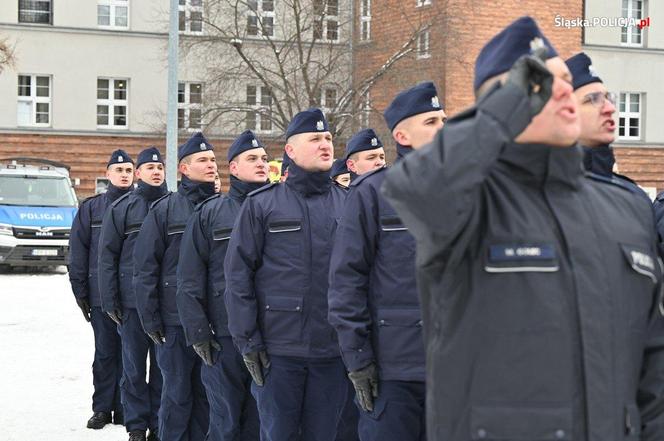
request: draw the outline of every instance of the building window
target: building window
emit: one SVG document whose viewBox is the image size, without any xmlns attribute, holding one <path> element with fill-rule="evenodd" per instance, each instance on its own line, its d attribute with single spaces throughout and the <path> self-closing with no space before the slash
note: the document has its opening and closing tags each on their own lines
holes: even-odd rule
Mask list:
<svg viewBox="0 0 664 441">
<path fill-rule="evenodd" d="M 274 23 L 275 19 L 274 0 L 250 0 L 246 2 L 248 7 L 247 16 L 247 20 L 246 35 L 260 37 L 261 36 L 270 37 L 274 36 Z"/>
<path fill-rule="evenodd" d="M 178 128 L 183 129 L 192 130 L 201 128 L 202 110 L 202 83 L 178 83 Z"/>
<path fill-rule="evenodd" d="M 250 130 L 265 132 L 272 132 L 271 107 L 273 98 L 271 92 L 267 87 L 263 86 L 247 85 L 246 92 L 246 104 L 253 109 L 246 112 L 246 128 Z"/>
<path fill-rule="evenodd" d="M 339 40 L 339 9 L 338 0 L 314 0 L 314 10 L 313 36 L 315 40 L 325 40 L 335 42 Z"/>
<path fill-rule="evenodd" d="M 360 37 L 361 41 L 367 41 L 371 39 L 371 0 L 361 0 L 360 7 Z"/>
<path fill-rule="evenodd" d="M 360 117 L 360 124 L 362 128 L 369 128 L 370 126 L 371 101 L 369 92 L 368 91 L 364 99 L 363 106 Z"/>
<path fill-rule="evenodd" d="M 637 93 L 633 93 L 621 92 L 619 100 L 619 138 L 629 140 L 641 139 L 641 119 L 642 100 L 643 94 Z"/>
<path fill-rule="evenodd" d="M 432 4 L 431 3 L 431 0 L 416 0 L 416 6 L 419 7 Z"/>
<path fill-rule="evenodd" d="M 637 22 L 643 18 L 644 1 L 640 0 L 622 0 L 622 17 L 635 19 Z M 637 26 L 631 26 L 629 27 L 623 27 L 621 31 L 621 42 L 623 45 L 634 46 L 643 46 L 642 34 L 643 30 Z"/>
<path fill-rule="evenodd" d="M 202 33 L 203 23 L 203 0 L 179 0 L 179 31 L 186 33 Z"/>
<path fill-rule="evenodd" d="M 103 27 L 120 28 L 128 28 L 128 14 L 129 0 L 98 0 L 97 11 L 97 15 L 98 25 Z"/>
<path fill-rule="evenodd" d="M 19 0 L 18 5 L 18 19 L 19 23 L 29 23 L 48 24 L 52 24 L 52 0 Z"/>
<path fill-rule="evenodd" d="M 17 117 L 17 122 L 19 126 L 50 126 L 51 97 L 51 76 L 27 75 L 18 75 L 18 94 Z"/>
<path fill-rule="evenodd" d="M 100 128 L 125 129 L 128 127 L 128 79 L 97 78 L 97 125 Z"/>
<path fill-rule="evenodd" d="M 423 59 L 424 58 L 430 58 L 431 55 L 430 50 L 430 31 L 423 31 L 418 37 L 417 44 L 417 58 Z"/>
</svg>

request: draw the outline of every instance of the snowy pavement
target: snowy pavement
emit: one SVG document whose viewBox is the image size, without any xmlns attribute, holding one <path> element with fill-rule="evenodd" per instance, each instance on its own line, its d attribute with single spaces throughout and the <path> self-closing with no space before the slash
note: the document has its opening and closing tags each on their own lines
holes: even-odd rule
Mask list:
<svg viewBox="0 0 664 441">
<path fill-rule="evenodd" d="M 31 440 L 66 441 L 92 440 L 96 441 L 127 440 L 127 435 L 123 426 L 108 425 L 102 430 L 95 431 L 85 428 L 87 420 L 91 415 L 92 375 L 91 369 L 94 346 L 92 328 L 84 319 L 74 300 L 66 273 L 44 274 L 0 274 L 0 439 L 7 441 Z"/>
</svg>

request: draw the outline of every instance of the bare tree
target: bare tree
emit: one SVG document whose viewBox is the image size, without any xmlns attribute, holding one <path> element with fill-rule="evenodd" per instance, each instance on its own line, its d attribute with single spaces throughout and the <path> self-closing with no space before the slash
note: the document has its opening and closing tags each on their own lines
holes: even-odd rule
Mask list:
<svg viewBox="0 0 664 441">
<path fill-rule="evenodd" d="M 353 15 L 349 0 L 265 0 L 206 0 L 202 14 L 186 16 L 186 20 L 202 21 L 202 32 L 197 35 L 184 35 L 181 39 L 182 55 L 202 67 L 205 85 L 204 121 L 208 127 L 217 126 L 235 130 L 246 126 L 269 132 L 283 131 L 295 113 L 311 106 L 319 106 L 325 109 L 333 133 L 337 136 L 347 135 L 359 125 L 361 114 L 366 111 L 365 98 L 372 86 L 398 63 L 414 50 L 419 36 L 430 28 L 435 17 L 428 16 L 426 20 L 405 20 L 398 25 L 409 25 L 407 35 L 377 69 L 360 76 L 353 70 L 353 45 L 357 40 L 353 34 Z"/>
<path fill-rule="evenodd" d="M 14 47 L 7 38 L 0 38 L 0 72 L 1 74 L 6 67 L 12 67 L 15 62 L 15 49 Z"/>
</svg>

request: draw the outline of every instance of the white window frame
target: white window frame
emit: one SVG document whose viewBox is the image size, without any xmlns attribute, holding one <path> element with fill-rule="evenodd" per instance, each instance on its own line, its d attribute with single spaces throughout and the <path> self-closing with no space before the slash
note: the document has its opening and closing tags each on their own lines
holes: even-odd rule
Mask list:
<svg viewBox="0 0 664 441">
<path fill-rule="evenodd" d="M 621 140 L 641 140 L 643 133 L 643 106 L 645 99 L 645 93 L 639 92 L 620 92 L 619 96 L 618 109 L 619 113 L 618 118 L 618 138 Z M 633 136 L 629 135 L 631 124 L 629 124 L 630 119 L 633 119 L 636 118 L 638 122 L 638 136 Z M 631 100 L 632 96 L 638 96 L 638 112 L 631 111 Z M 620 120 L 624 118 L 624 135 L 620 136 Z"/>
<path fill-rule="evenodd" d="M 314 105 L 322 109 L 325 113 L 330 111 L 338 104 L 339 94 L 337 87 L 327 86 L 318 90 L 315 97 L 315 101 Z M 327 96 L 327 91 L 333 91 L 335 95 L 335 103 L 328 103 Z"/>
<path fill-rule="evenodd" d="M 98 98 L 97 96 L 96 106 L 108 106 L 108 124 L 104 125 L 97 123 L 97 128 L 101 129 L 122 130 L 128 130 L 129 126 L 129 78 L 105 77 L 98 77 L 97 80 L 105 80 L 109 81 L 108 95 L 108 99 Z M 125 106 L 125 125 L 115 125 L 115 106 Z M 115 98 L 115 81 L 124 81 L 126 85 L 125 89 L 126 93 L 126 96 L 124 100 Z M 97 81 L 96 89 L 98 94 L 99 86 Z M 94 114 L 98 117 L 98 111 Z"/>
<path fill-rule="evenodd" d="M 360 41 L 371 41 L 371 0 L 360 0 Z"/>
<path fill-rule="evenodd" d="M 52 120 L 52 75 L 28 74 L 19 74 L 17 78 L 19 81 L 17 84 L 17 126 L 42 127 L 50 127 Z M 27 103 L 30 104 L 30 122 L 26 124 L 21 123 L 18 114 L 19 112 L 18 107 L 19 103 L 23 104 Z M 48 104 L 48 123 L 37 123 L 37 104 Z M 24 96 L 18 95 L 18 89 L 20 86 L 20 77 L 30 77 L 30 96 Z M 48 97 L 37 96 L 37 78 L 48 78 Z"/>
<path fill-rule="evenodd" d="M 330 9 L 329 0 L 317 0 L 323 3 L 323 16 L 321 26 L 321 38 L 317 39 L 317 41 L 330 42 L 335 43 L 340 41 L 341 35 L 341 30 L 339 14 L 340 6 L 340 1 L 336 0 L 336 14 L 331 14 Z M 332 39 L 328 38 L 329 28 L 329 22 L 336 22 L 336 39 Z M 315 26 L 321 19 L 321 15 L 314 14 L 314 22 L 312 25 L 312 36 L 315 35 Z"/>
<path fill-rule="evenodd" d="M 26 9 L 21 9 L 21 0 L 19 0 L 17 5 L 18 9 L 18 17 L 17 19 L 18 23 L 23 23 L 43 25 L 53 25 L 53 0 L 36 0 L 42 3 L 48 3 L 50 6 L 48 14 L 49 20 L 47 23 L 38 22 L 30 21 L 23 21 L 19 18 L 21 18 L 21 10 L 31 12 L 36 15 L 37 14 L 43 14 L 43 12 L 41 11 Z"/>
<path fill-rule="evenodd" d="M 432 1 L 433 0 L 416 0 L 416 7 L 420 7 L 424 6 L 431 5 Z"/>
<path fill-rule="evenodd" d="M 266 90 L 266 86 L 254 84 L 247 84 L 246 91 L 246 101 L 247 106 L 252 108 L 255 110 L 247 110 L 245 117 L 245 122 L 246 128 L 258 133 L 271 134 L 274 130 L 274 124 L 269 117 L 270 116 L 264 114 L 267 108 L 271 113 L 271 104 L 274 100 L 274 96 L 270 94 L 271 98 L 269 105 L 263 104 L 263 99 Z M 252 104 L 248 102 L 248 87 L 254 87 L 256 91 L 255 96 L 256 102 Z M 251 128 L 247 122 L 248 116 L 253 113 L 254 128 Z M 263 122 L 270 125 L 269 129 L 263 129 Z"/>
<path fill-rule="evenodd" d="M 370 128 L 371 99 L 370 94 L 368 91 L 364 99 L 363 106 L 360 117 L 360 124 L 362 128 Z"/>
<path fill-rule="evenodd" d="M 178 82 L 178 130 L 192 132 L 201 130 L 203 126 L 202 111 L 202 106 L 204 85 L 203 82 L 193 82 Z M 200 87 L 201 103 L 191 103 L 191 87 L 199 84 Z M 201 115 L 198 127 L 191 127 L 191 110 L 200 110 Z M 181 84 L 184 88 L 184 103 L 179 101 L 180 96 L 179 89 Z M 181 109 L 183 112 L 183 124 L 181 127 L 179 123 L 180 120 L 179 115 Z"/>
<path fill-rule="evenodd" d="M 268 11 L 264 10 L 264 0 L 254 0 L 256 3 L 256 10 L 253 10 L 250 6 L 248 1 L 247 4 L 247 21 L 245 31 L 248 38 L 272 38 L 275 36 L 276 24 L 276 18 L 275 14 L 276 4 L 275 6 L 276 0 L 270 0 L 272 4 L 272 10 Z M 266 18 L 272 18 L 272 34 L 264 34 L 263 31 L 264 27 L 263 23 Z M 256 34 L 249 34 L 249 22 L 248 24 L 249 17 L 256 17 Z"/>
<path fill-rule="evenodd" d="M 130 23 L 130 0 L 97 0 L 97 21 L 98 27 L 106 29 L 129 29 Z M 99 6 L 109 6 L 109 25 L 100 24 L 99 21 Z M 126 17 L 127 22 L 126 25 L 117 25 L 117 8 L 126 8 L 127 13 Z"/>
<path fill-rule="evenodd" d="M 426 30 L 421 33 L 418 37 L 417 42 L 416 54 L 418 59 L 426 59 L 431 58 L 430 41 L 430 30 Z"/>
<path fill-rule="evenodd" d="M 644 34 L 643 30 L 636 26 L 626 27 L 621 28 L 621 46 L 640 47 L 644 46 Z M 646 0 L 623 0 L 623 4 L 627 1 L 627 12 L 622 7 L 622 14 L 623 18 L 634 18 L 637 22 L 644 17 L 644 12 L 646 5 Z M 636 10 L 635 6 L 636 2 L 641 4 L 641 8 L 637 17 L 635 14 Z M 637 35 L 639 38 L 640 42 L 635 42 Z M 622 40 L 626 38 L 626 42 Z"/>
<path fill-rule="evenodd" d="M 192 0 L 180 0 L 178 3 L 178 17 L 182 12 L 184 15 L 184 29 L 179 29 L 179 25 L 178 28 L 180 34 L 195 35 L 199 35 L 203 34 L 204 30 L 203 16 L 204 0 L 200 0 L 200 5 L 192 5 Z M 193 13 L 200 13 L 201 19 L 201 30 L 191 30 L 191 24 L 192 22 L 191 17 Z"/>
</svg>

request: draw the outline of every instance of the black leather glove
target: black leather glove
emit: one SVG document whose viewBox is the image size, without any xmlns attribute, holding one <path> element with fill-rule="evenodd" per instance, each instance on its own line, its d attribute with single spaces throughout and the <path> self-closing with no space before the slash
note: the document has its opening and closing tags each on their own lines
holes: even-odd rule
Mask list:
<svg viewBox="0 0 664 441">
<path fill-rule="evenodd" d="M 214 364 L 212 358 L 212 349 L 219 351 L 223 350 L 221 346 L 216 340 L 212 339 L 202 342 L 193 344 L 193 348 L 197 354 L 203 361 L 206 365 L 211 366 Z"/>
<path fill-rule="evenodd" d="M 364 368 L 354 371 L 349 372 L 348 376 L 352 383 L 356 392 L 357 399 L 360 406 L 364 411 L 369 412 L 373 411 L 373 400 L 378 397 L 378 375 L 375 364 L 372 363 Z"/>
<path fill-rule="evenodd" d="M 163 332 L 160 328 L 156 330 L 147 332 L 148 335 L 156 345 L 160 345 L 164 343 L 165 341 L 165 337 Z"/>
<path fill-rule="evenodd" d="M 243 355 L 244 362 L 255 383 L 259 386 L 264 386 L 264 378 L 265 372 L 270 366 L 270 362 L 266 351 L 255 351 Z"/>
<path fill-rule="evenodd" d="M 122 325 L 122 313 L 120 309 L 115 308 L 111 311 L 107 311 L 107 315 L 118 325 Z"/>
<path fill-rule="evenodd" d="M 531 118 L 540 113 L 552 95 L 553 76 L 546 66 L 547 48 L 543 47 L 540 40 L 539 47 L 536 48 L 532 54 L 521 56 L 515 63 L 509 71 L 506 83 L 511 84 L 519 88 L 527 94 L 530 102 Z M 538 46 L 537 41 L 535 39 L 531 46 Z"/>
<path fill-rule="evenodd" d="M 84 299 L 76 298 L 76 302 L 78 306 L 82 312 L 84 317 L 87 322 L 90 322 L 90 315 L 91 309 L 89 303 L 87 299 Z"/>
</svg>

